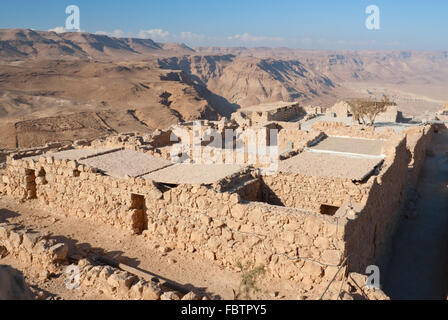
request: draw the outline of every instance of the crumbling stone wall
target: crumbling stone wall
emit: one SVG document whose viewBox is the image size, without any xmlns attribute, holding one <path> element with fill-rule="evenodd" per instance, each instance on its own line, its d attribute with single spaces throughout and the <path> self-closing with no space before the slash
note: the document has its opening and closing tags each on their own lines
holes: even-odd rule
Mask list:
<svg viewBox="0 0 448 320">
<path fill-rule="evenodd" d="M 348 220 L 345 230 L 345 235 L 346 251 L 349 256 L 349 264 L 350 270 L 363 273 L 368 265 L 373 264 L 381 264 L 382 260 L 386 253 L 400 217 L 400 208 L 405 197 L 407 182 L 407 166 L 409 159 L 406 147 L 406 140 L 404 137 L 396 147 L 394 154 L 387 157 L 379 175 L 371 177 L 366 184 L 367 195 L 362 202 L 357 204 L 353 203 L 356 215 Z"/>
<path fill-rule="evenodd" d="M 262 111 L 242 110 L 233 114 L 231 118 L 239 123 L 245 123 L 249 125 L 260 124 L 265 124 L 271 121 L 289 121 L 306 115 L 307 113 L 303 107 L 298 104 L 291 104 L 291 105 L 280 107 L 279 108 L 267 111 Z M 251 122 L 247 122 L 248 119 Z"/>
<path fill-rule="evenodd" d="M 293 150 L 305 147 L 309 145 L 312 142 L 319 138 L 322 132 L 318 131 L 313 131 L 309 132 L 296 129 L 283 129 L 279 131 L 278 138 L 278 144 L 280 152 L 287 150 Z"/>
<path fill-rule="evenodd" d="M 360 201 L 368 194 L 366 189 L 357 185 L 349 179 L 307 176 L 298 174 L 286 173 L 279 172 L 273 175 L 263 177 L 263 192 L 266 202 L 277 205 L 295 208 L 300 208 L 312 210 L 318 212 L 321 204 L 339 207 L 350 198 L 354 201 Z"/>
<path fill-rule="evenodd" d="M 388 140 L 402 134 L 398 134 L 391 129 L 385 129 L 380 132 L 376 131 L 373 126 L 364 126 L 360 125 L 352 126 L 348 126 L 347 124 L 340 122 L 328 122 L 320 121 L 313 124 L 312 129 L 322 131 L 329 136 L 341 136 L 357 138 L 377 139 L 381 139 Z"/>
<path fill-rule="evenodd" d="M 343 259 L 347 257 L 350 270 L 364 273 L 365 266 L 377 261 L 384 252 L 399 216 L 398 211 L 406 187 L 409 156 L 404 136 L 395 134 L 385 149 L 387 157 L 378 176 L 373 176 L 365 184 L 356 184 L 349 180 L 312 177 L 281 173 L 263 178 L 250 174 L 240 181 L 242 185 L 229 188 L 236 183 L 238 177 L 230 177 L 226 183 L 209 186 L 182 185 L 172 188 L 161 188 L 149 180 L 137 179 L 116 179 L 97 173 L 91 168 L 80 165 L 73 161 L 59 161 L 49 158 L 15 160 L 8 157 L 8 168 L 0 179 L 0 193 L 10 195 L 22 200 L 35 197 L 45 206 L 82 217 L 94 219 L 140 233 L 152 241 L 166 248 L 177 248 L 197 253 L 227 268 L 236 269 L 239 262 L 265 265 L 269 276 L 302 281 L 310 287 L 330 281 Z M 341 208 L 334 216 L 320 214 L 318 207 L 322 204 Z M 144 207 L 133 207 L 133 195 L 144 196 Z M 344 135 L 354 135 L 361 130 L 342 128 Z M 381 137 L 382 134 L 366 130 L 365 137 Z M 415 159 L 419 159 L 423 147 L 414 147 Z M 344 215 L 340 213 L 350 207 L 354 214 Z M 258 199 L 272 204 L 247 201 Z M 333 132 L 342 133 L 338 126 Z M 260 197 L 259 190 L 265 190 Z"/>
<path fill-rule="evenodd" d="M 414 186 L 416 185 L 420 175 L 421 169 L 425 160 L 426 156 L 426 151 L 430 144 L 434 133 L 434 126 L 427 126 L 423 127 L 415 127 L 411 128 L 406 131 L 407 137 L 407 149 L 409 150 L 411 158 L 409 164 L 409 185 Z"/>
<path fill-rule="evenodd" d="M 47 270 L 48 272 L 52 272 L 56 270 L 58 264 L 65 262 L 67 256 L 68 248 L 66 245 L 37 232 L 26 230 L 17 225 L 5 223 L 0 223 L 0 250 L 2 247 L 6 250 L 1 256 L 8 254 L 14 256 L 21 262 L 30 264 L 33 263 L 37 269 L 40 265 L 41 270 Z"/>
<path fill-rule="evenodd" d="M 0 163 L 6 162 L 7 156 L 11 156 L 15 159 L 19 159 L 27 157 L 37 156 L 50 151 L 60 151 L 70 149 L 73 147 L 69 144 L 59 143 L 48 143 L 44 146 L 40 147 L 15 150 L 0 149 Z"/>
<path fill-rule="evenodd" d="M 153 241 L 191 252 L 197 252 L 207 258 L 229 268 L 237 270 L 238 263 L 260 265 L 265 265 L 269 275 L 285 279 L 302 280 L 311 283 L 319 283 L 326 280 L 330 280 L 338 264 L 342 261 L 344 245 L 342 240 L 343 229 L 338 227 L 338 219 L 291 208 L 284 208 L 261 203 L 242 201 L 237 194 L 219 193 L 202 186 L 180 186 L 164 193 L 163 198 L 148 217 L 148 230 L 143 233 Z"/>
<path fill-rule="evenodd" d="M 116 299 L 135 300 L 181 300 L 192 300 L 199 298 L 192 293 L 185 295 L 179 292 L 169 291 L 163 287 L 160 283 L 152 281 L 147 281 L 120 269 L 107 265 L 95 265 L 87 259 L 81 259 L 77 265 L 79 272 L 79 285 L 83 287 L 96 290 L 98 293 L 105 294 Z M 34 265 L 35 269 L 47 274 L 48 275 L 52 273 L 59 274 L 64 273 L 68 264 L 68 247 L 65 243 L 56 241 L 56 240 L 38 232 L 24 229 L 18 225 L 6 223 L 0 223 L 0 258 L 7 255 L 11 255 L 23 263 Z"/>
<path fill-rule="evenodd" d="M 133 208 L 132 195 L 144 195 L 146 208 L 152 207 L 154 201 L 160 198 L 162 194 L 151 180 L 135 179 L 121 180 L 99 174 L 92 168 L 79 164 L 75 161 L 58 160 L 48 157 L 40 157 L 39 160 L 20 160 L 8 159 L 8 170 L 4 173 L 0 185 L 0 193 L 12 196 L 20 200 L 37 198 L 42 205 L 84 218 L 92 218 L 105 223 L 111 224 L 140 234 L 146 227 L 144 210 Z"/>
<path fill-rule="evenodd" d="M 42 205 L 63 212 L 97 220 L 135 232 L 146 230 L 144 234 L 162 245 L 177 246 L 185 250 L 196 251 L 208 258 L 230 268 L 237 268 L 238 262 L 245 263 L 249 262 L 266 265 L 270 275 L 288 279 L 300 280 L 305 278 L 312 283 L 331 278 L 331 272 L 343 257 L 343 244 L 341 232 L 338 235 L 337 221 L 331 217 L 323 217 L 296 209 L 278 207 L 260 203 L 242 201 L 237 193 L 219 192 L 205 186 L 194 186 L 182 185 L 162 193 L 152 181 L 140 179 L 120 180 L 98 174 L 91 168 L 78 164 L 74 161 L 63 161 L 42 157 L 37 159 L 20 160 L 8 159 L 8 170 L 2 178 L 0 192 L 13 196 L 21 200 L 36 197 Z M 141 216 L 135 217 L 139 210 L 132 207 L 132 194 L 142 195 L 145 199 L 145 227 L 141 228 L 136 222 L 142 221 Z M 30 172 L 34 173 L 35 195 L 30 193 L 27 183 Z"/>
<path fill-rule="evenodd" d="M 399 114 L 398 107 L 396 106 L 387 106 L 387 108 L 385 112 L 378 114 L 375 120 L 376 123 L 385 122 L 397 122 Z"/>
<path fill-rule="evenodd" d="M 327 110 L 327 114 L 334 113 L 335 116 L 339 118 L 347 118 L 351 113 L 351 109 L 350 105 L 346 102 L 344 101 L 340 101 Z"/>
</svg>

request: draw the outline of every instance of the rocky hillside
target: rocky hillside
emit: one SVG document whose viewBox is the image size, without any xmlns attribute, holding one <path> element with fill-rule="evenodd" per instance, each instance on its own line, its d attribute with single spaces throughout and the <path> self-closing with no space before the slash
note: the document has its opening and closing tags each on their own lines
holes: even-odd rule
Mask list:
<svg viewBox="0 0 448 320">
<path fill-rule="evenodd" d="M 172 55 L 180 55 L 193 53 L 194 50 L 182 44 L 167 44 L 157 43 L 149 39 L 121 38 L 116 38 L 103 35 L 98 35 L 86 33 L 71 32 L 59 34 L 54 32 L 36 31 L 25 29 L 4 29 L 0 31 L 0 58 L 4 60 L 45 59 L 84 59 L 107 60 L 121 60 L 142 59 L 149 56 Z"/>
<path fill-rule="evenodd" d="M 320 96 L 329 94 L 336 86 L 328 77 L 311 69 L 298 60 L 263 59 L 248 57 L 238 57 L 233 55 L 195 56 L 189 56 L 165 58 L 159 59 L 159 63 L 162 68 L 180 70 L 187 73 L 214 93 L 223 97 L 232 104 L 243 107 L 265 102 L 286 101 L 293 101 L 297 100 L 306 101 Z"/>
<path fill-rule="evenodd" d="M 327 77 L 336 82 L 360 80 L 365 81 L 408 82 L 435 82 L 444 81 L 448 75 L 448 52 L 416 51 L 321 51 L 281 48 L 232 48 L 210 47 L 195 47 L 196 53 L 212 55 L 222 55 L 231 54 L 240 57 L 254 57 L 262 59 L 270 58 L 285 61 L 298 61 L 308 68 Z"/>
<path fill-rule="evenodd" d="M 58 33 L 20 29 L 0 29 L 0 131 L 3 136 L 0 147 L 33 146 L 59 136 L 67 140 L 95 136 L 105 132 L 146 131 L 167 127 L 175 123 L 197 119 L 218 119 L 223 116 L 229 117 L 236 109 L 262 103 L 280 101 L 298 101 L 305 104 L 329 106 L 343 98 L 358 96 L 387 94 L 400 103 L 398 108 L 417 114 L 440 109 L 443 102 L 448 100 L 447 80 L 448 76 L 448 52 L 390 51 L 317 51 L 281 48 L 216 48 L 204 47 L 192 49 L 184 44 L 158 43 L 149 39 L 120 38 L 84 33 Z M 94 117 L 95 121 L 84 121 L 82 117 Z M 61 128 L 57 122 L 68 123 Z"/>
</svg>

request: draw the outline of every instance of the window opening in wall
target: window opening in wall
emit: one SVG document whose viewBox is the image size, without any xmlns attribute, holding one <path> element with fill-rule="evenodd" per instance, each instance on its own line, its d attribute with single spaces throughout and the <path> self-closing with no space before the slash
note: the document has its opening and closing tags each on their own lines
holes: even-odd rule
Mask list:
<svg viewBox="0 0 448 320">
<path fill-rule="evenodd" d="M 136 234 L 141 234 L 143 231 L 148 229 L 148 223 L 146 213 L 146 205 L 145 196 L 136 194 L 131 194 L 131 205 L 130 210 L 131 212 L 133 225 L 132 226 Z"/>
<path fill-rule="evenodd" d="M 27 169 L 26 172 L 26 178 L 25 176 L 26 185 L 27 199 L 36 199 L 37 195 L 36 183 L 36 179 L 35 170 Z"/>
<path fill-rule="evenodd" d="M 160 191 L 163 193 L 164 193 L 170 190 L 178 187 L 178 185 L 176 184 L 158 183 L 154 183 L 155 185 L 158 189 Z"/>
<path fill-rule="evenodd" d="M 324 215 L 334 216 L 339 209 L 339 207 L 328 205 L 322 204 L 320 207 L 320 213 Z"/>
</svg>

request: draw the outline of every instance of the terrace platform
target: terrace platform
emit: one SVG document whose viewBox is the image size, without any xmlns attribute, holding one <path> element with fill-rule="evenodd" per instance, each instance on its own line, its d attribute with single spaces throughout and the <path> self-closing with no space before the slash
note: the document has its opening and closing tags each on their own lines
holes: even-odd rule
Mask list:
<svg viewBox="0 0 448 320">
<path fill-rule="evenodd" d="M 211 184 L 219 181 L 242 170 L 245 166 L 230 164 L 179 164 L 171 166 L 155 171 L 146 175 L 141 178 L 150 179 L 156 182 L 170 184 Z"/>
</svg>

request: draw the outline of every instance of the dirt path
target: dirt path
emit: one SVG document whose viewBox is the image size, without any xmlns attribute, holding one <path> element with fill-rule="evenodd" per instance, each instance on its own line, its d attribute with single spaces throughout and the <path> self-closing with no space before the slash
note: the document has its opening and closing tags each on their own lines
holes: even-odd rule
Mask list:
<svg viewBox="0 0 448 320">
<path fill-rule="evenodd" d="M 188 289 L 205 295 L 212 299 L 234 299 L 234 291 L 237 291 L 242 277 L 240 273 L 225 270 L 195 253 L 191 253 L 175 249 L 167 253 L 164 248 L 156 246 L 147 238 L 137 235 L 131 235 L 125 231 L 87 219 L 66 215 L 62 212 L 39 209 L 36 200 L 20 203 L 8 198 L 0 196 L 0 222 L 16 223 L 29 229 L 53 235 L 59 240 L 69 245 L 69 254 L 73 254 L 77 251 L 96 253 L 113 258 L 144 271 L 149 271 L 158 275 L 163 279 L 167 279 L 183 286 Z M 10 256 L 0 260 L 0 264 L 10 265 L 25 273 L 26 282 L 35 285 L 40 289 L 64 299 L 108 299 L 108 297 L 95 297 L 89 291 L 71 292 L 65 288 L 65 278 L 61 277 L 43 282 L 28 275 L 34 274 L 33 265 L 24 265 Z M 261 278 L 258 284 L 262 291 L 251 297 L 255 299 L 297 299 L 301 292 L 301 284 L 291 281 L 276 279 Z"/>
<path fill-rule="evenodd" d="M 417 218 L 409 220 L 403 220 L 397 231 L 387 273 L 384 277 L 384 291 L 393 299 L 447 299 L 448 259 L 448 158 L 446 154 L 448 150 L 448 133 L 444 132 L 434 135 L 432 150 L 436 153 L 434 157 L 427 157 L 422 172 L 418 188 L 421 197 L 418 202 L 416 208 Z"/>
</svg>

